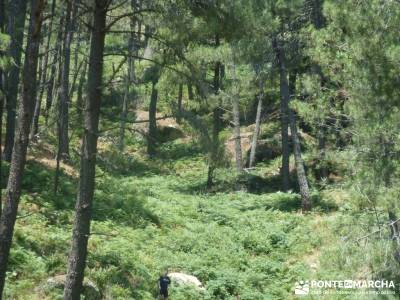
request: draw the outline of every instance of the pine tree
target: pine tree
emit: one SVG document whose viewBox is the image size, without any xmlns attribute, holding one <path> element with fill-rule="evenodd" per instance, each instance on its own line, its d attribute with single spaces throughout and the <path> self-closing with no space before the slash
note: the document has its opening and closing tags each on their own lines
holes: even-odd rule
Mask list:
<svg viewBox="0 0 400 300">
<path fill-rule="evenodd" d="M 33 114 L 36 97 L 37 85 L 36 73 L 38 62 L 38 56 L 41 32 L 41 27 L 43 20 L 43 13 L 45 5 L 45 0 L 31 0 L 31 12 L 26 51 L 25 56 L 23 74 L 23 90 L 18 115 L 19 120 L 16 138 L 13 149 L 5 202 L 0 221 L 0 299 L 4 288 L 7 266 L 7 262 L 10 251 L 13 234 L 21 192 L 22 177 L 26 161 L 26 156 L 29 139 L 29 135 Z"/>
<path fill-rule="evenodd" d="M 93 13 L 94 18 L 91 41 L 87 89 L 87 98 L 85 108 L 84 132 L 81 151 L 81 158 L 80 179 L 76 205 L 76 210 L 71 247 L 68 263 L 68 271 L 64 291 L 64 299 L 69 300 L 80 299 L 86 263 L 88 238 L 89 240 L 93 197 L 95 185 L 95 173 L 98 131 L 102 93 L 103 58 L 106 30 L 106 18 L 109 1 L 103 0 L 96 0 Z"/>
</svg>

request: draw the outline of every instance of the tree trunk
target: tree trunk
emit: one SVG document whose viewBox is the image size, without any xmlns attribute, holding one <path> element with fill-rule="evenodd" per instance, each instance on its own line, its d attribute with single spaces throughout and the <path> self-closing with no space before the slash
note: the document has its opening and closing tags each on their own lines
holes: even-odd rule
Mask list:
<svg viewBox="0 0 400 300">
<path fill-rule="evenodd" d="M 177 123 L 180 124 L 182 120 L 182 109 L 183 91 L 183 84 L 181 83 L 179 83 L 178 92 L 178 97 L 177 101 L 178 109 L 178 114 L 176 118 Z"/>
<path fill-rule="evenodd" d="M 84 102 L 83 99 L 84 86 L 86 81 L 86 75 L 88 63 L 86 60 L 84 62 L 83 71 L 82 71 L 78 85 L 77 94 L 76 106 L 77 114 L 77 118 L 79 126 L 81 126 L 83 119 Z"/>
<path fill-rule="evenodd" d="M 319 171 L 319 179 L 323 179 L 328 177 L 328 171 L 326 167 L 326 161 L 325 163 L 326 153 L 326 133 L 325 124 L 323 123 L 323 124 L 319 126 L 318 133 L 318 151 Z M 324 122 L 324 121 L 321 120 L 321 122 Z"/>
<path fill-rule="evenodd" d="M 189 100 L 193 100 L 194 98 L 193 91 L 193 87 L 191 82 L 190 81 L 187 85 L 188 93 L 188 98 Z"/>
<path fill-rule="evenodd" d="M 43 71 L 44 57 L 40 55 L 40 49 L 42 46 L 42 41 L 39 46 L 39 50 L 38 69 L 38 77 L 37 81 L 38 89 L 39 91 L 41 89 L 41 85 L 42 81 Z M 35 114 L 36 108 L 39 104 L 39 100 L 38 97 L 36 98 L 34 112 L 31 126 L 30 131 L 30 141 L 32 142 L 36 142 L 36 137 L 34 132 Z M 44 23 L 42 29 L 44 34 L 47 31 L 46 24 Z"/>
<path fill-rule="evenodd" d="M 6 133 L 4 151 L 4 159 L 9 162 L 11 161 L 12 152 L 14 143 L 15 130 L 16 114 L 17 100 L 19 83 L 21 59 L 23 43 L 23 37 L 25 21 L 25 17 L 27 6 L 27 0 L 14 0 L 9 2 L 10 7 L 9 10 L 9 16 L 8 33 L 11 38 L 11 42 L 8 55 L 12 59 L 13 63 L 12 63 L 7 80 L 6 111 L 7 109 L 6 126 Z"/>
<path fill-rule="evenodd" d="M 254 134 L 253 133 L 251 148 L 249 162 L 249 168 L 252 168 L 254 164 L 257 144 L 258 139 L 260 132 L 261 121 L 262 103 L 264 95 L 263 88 L 262 80 L 260 78 L 260 92 L 258 96 L 258 102 L 256 116 Z"/>
<path fill-rule="evenodd" d="M 120 132 L 119 149 L 122 153 L 124 151 L 125 145 L 125 134 L 126 122 L 128 111 L 128 103 L 130 95 L 130 91 L 131 77 L 130 79 L 131 69 L 130 65 L 129 63 L 126 79 L 125 89 L 125 93 L 123 98 L 122 105 L 120 120 Z M 129 62 L 129 57 L 128 60 Z"/>
<path fill-rule="evenodd" d="M 35 109 L 33 119 L 31 131 L 30 135 L 32 140 L 39 132 L 39 119 L 41 111 L 41 107 L 44 91 L 47 84 L 47 77 L 49 54 L 51 37 L 52 35 L 54 16 L 55 12 L 56 0 L 52 0 L 51 13 L 48 29 L 47 41 L 45 49 L 44 59 L 43 66 L 43 71 L 42 82 L 40 88 L 40 93 L 38 97 L 35 105 Z"/>
<path fill-rule="evenodd" d="M 158 91 L 156 87 L 157 81 L 153 81 L 152 84 L 152 90 L 150 103 L 149 110 L 149 120 L 148 141 L 148 145 L 147 149 L 148 155 L 153 158 L 156 154 L 157 133 L 156 114 L 157 109 Z"/>
<path fill-rule="evenodd" d="M 288 116 L 289 106 L 288 106 L 290 99 L 288 81 L 287 74 L 286 59 L 284 50 L 283 45 L 279 45 L 276 37 L 273 41 L 273 46 L 275 50 L 278 61 L 279 66 L 280 80 L 280 90 L 281 102 L 280 106 L 281 112 L 281 127 L 282 149 L 282 163 L 281 167 L 282 185 L 283 191 L 289 190 L 290 186 L 289 178 L 290 174 L 289 169 L 290 157 L 289 140 L 288 131 L 289 121 Z"/>
<path fill-rule="evenodd" d="M 74 54 L 74 61 L 73 66 L 74 74 L 70 89 L 69 91 L 70 99 L 73 99 L 73 96 L 76 90 L 76 82 L 78 78 L 79 74 L 84 62 L 84 58 L 80 63 L 79 60 L 79 52 L 82 51 L 81 45 L 82 37 L 82 32 L 84 32 L 84 28 L 82 28 L 81 24 L 76 22 L 74 30 L 76 31 L 76 42 Z M 75 4 L 78 8 L 81 0 L 75 0 Z M 78 9 L 74 14 L 78 15 Z"/>
<path fill-rule="evenodd" d="M 243 166 L 242 153 L 241 142 L 240 119 L 240 103 L 239 92 L 238 87 L 236 87 L 236 91 L 234 95 L 232 100 L 233 114 L 234 134 L 235 144 L 235 156 L 237 173 L 242 175 L 243 171 Z M 235 64 L 233 67 L 234 80 L 234 84 L 238 84 L 236 79 L 236 75 Z"/>
<path fill-rule="evenodd" d="M 0 299 L 4 288 L 7 266 L 7 262 L 11 246 L 14 227 L 16 219 L 21 190 L 22 178 L 26 160 L 26 156 L 29 139 L 29 134 L 33 113 L 36 96 L 36 73 L 38 61 L 38 54 L 40 39 L 40 33 L 43 16 L 43 12 L 45 4 L 45 0 L 31 0 L 31 12 L 30 21 L 23 73 L 23 79 L 22 100 L 19 108 L 18 117 L 18 128 L 12 155 L 9 178 L 8 181 L 4 208 L 0 220 Z"/>
<path fill-rule="evenodd" d="M 393 255 L 395 259 L 399 264 L 400 262 L 400 237 L 399 220 L 393 208 L 388 209 L 388 217 L 390 229 L 390 238 L 393 242 Z"/>
<path fill-rule="evenodd" d="M 71 49 L 71 45 L 73 37 L 76 8 L 75 0 L 68 0 L 66 3 L 65 31 L 63 47 L 63 62 L 61 74 L 60 99 L 59 107 L 58 128 L 58 138 L 59 156 L 57 159 L 65 160 L 69 159 L 69 107 L 70 100 L 69 89 L 69 77 L 70 69 Z"/>
<path fill-rule="evenodd" d="M 134 75 L 135 69 L 133 55 L 137 52 L 138 46 L 137 39 L 133 31 L 135 30 L 136 22 L 135 18 L 131 17 L 130 24 L 131 33 L 130 34 L 128 44 L 128 58 L 127 56 L 128 67 L 126 79 L 125 92 L 124 97 L 122 103 L 121 117 L 120 126 L 120 134 L 119 147 L 120 151 L 124 151 L 125 143 L 125 134 L 126 122 L 128 111 L 129 102 L 131 97 L 132 97 L 130 87 L 132 84 L 135 76 Z M 137 1 L 133 0 L 131 2 L 131 7 L 133 12 L 139 10 Z"/>
<path fill-rule="evenodd" d="M 319 179 L 328 178 L 328 172 L 326 166 L 325 159 L 326 155 L 326 128 L 327 124 L 325 119 L 320 119 L 319 122 L 320 124 L 318 130 L 318 154 L 319 166 L 318 175 Z M 313 0 L 312 5 L 312 18 L 314 26 L 318 30 L 324 27 L 325 22 L 322 10 L 323 4 L 323 0 Z M 324 88 L 326 79 L 325 79 L 321 68 L 317 63 L 312 66 L 314 71 L 320 78 L 320 86 Z"/>
<path fill-rule="evenodd" d="M 47 85 L 47 90 L 45 110 L 45 121 L 46 125 L 48 124 L 48 120 L 50 111 L 53 101 L 53 94 L 57 80 L 56 77 L 58 63 L 61 50 L 62 39 L 63 37 L 64 18 L 62 15 L 60 18 L 60 22 L 56 41 L 54 49 L 54 53 L 51 70 L 50 71 L 50 77 L 49 81 Z"/>
<path fill-rule="evenodd" d="M 95 183 L 95 173 L 97 146 L 98 132 L 102 91 L 103 57 L 106 29 L 106 22 L 107 6 L 108 0 L 96 0 L 94 7 L 94 22 L 92 30 L 89 64 L 86 107 L 85 110 L 85 127 L 81 151 L 79 186 L 76 205 L 76 213 L 73 228 L 72 242 L 68 264 L 68 271 L 64 291 L 64 300 L 79 300 L 81 293 L 87 254 L 87 246 L 90 233 L 90 228 L 92 205 Z"/>
<path fill-rule="evenodd" d="M 296 124 L 296 119 L 294 111 L 291 109 L 289 109 L 289 118 L 291 134 L 293 142 L 294 153 L 294 157 L 296 166 L 296 170 L 299 187 L 302 200 L 302 211 L 305 212 L 310 210 L 311 208 L 310 194 L 309 189 L 308 182 L 305 171 L 304 164 L 301 153 L 301 147 Z M 290 98 L 294 98 L 295 94 L 296 73 L 291 73 L 289 77 L 290 77 Z"/>
<path fill-rule="evenodd" d="M 3 114 L 5 99 L 4 78 L 4 73 L 2 69 L 0 69 L 0 216 L 1 218 L 2 206 L 2 142 L 3 122 Z M 4 0 L 0 0 L 0 31 L 4 33 L 5 15 L 5 5 Z M 0 51 L 0 59 L 2 59 L 4 55 L 3 51 Z"/>
<path fill-rule="evenodd" d="M 212 141 L 212 145 L 208 148 L 210 149 L 209 158 L 209 165 L 207 179 L 207 187 L 210 188 L 213 186 L 213 179 L 217 161 L 219 159 L 218 154 L 220 145 L 219 144 L 219 135 L 222 125 L 221 119 L 223 113 L 221 107 L 222 103 L 220 101 L 213 110 L 213 118 Z M 217 95 L 219 94 L 221 87 L 221 83 L 224 71 L 224 67 L 219 61 L 215 63 L 214 72 L 214 83 L 213 81 L 214 89 L 214 94 Z M 217 33 L 215 36 L 215 47 L 220 47 L 220 39 Z"/>
</svg>

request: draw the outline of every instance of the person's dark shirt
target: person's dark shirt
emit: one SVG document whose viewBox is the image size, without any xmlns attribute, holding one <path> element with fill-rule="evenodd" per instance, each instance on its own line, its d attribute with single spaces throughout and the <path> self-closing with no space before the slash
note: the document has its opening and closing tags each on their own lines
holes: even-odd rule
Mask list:
<svg viewBox="0 0 400 300">
<path fill-rule="evenodd" d="M 167 290 L 168 288 L 168 286 L 171 282 L 170 278 L 167 276 L 161 276 L 159 279 L 159 283 L 161 291 L 162 290 Z"/>
</svg>

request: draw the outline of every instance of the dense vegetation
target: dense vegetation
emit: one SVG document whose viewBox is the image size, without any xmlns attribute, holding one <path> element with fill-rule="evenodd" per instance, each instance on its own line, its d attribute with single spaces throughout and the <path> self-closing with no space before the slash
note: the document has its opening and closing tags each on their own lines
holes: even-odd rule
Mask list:
<svg viewBox="0 0 400 300">
<path fill-rule="evenodd" d="M 296 281 L 309 280 L 400 280 L 399 212 L 400 50 L 398 31 L 400 24 L 400 2 L 390 0 L 153 0 L 0 0 L 0 187 L 0 299 L 130 299 L 154 299 L 158 294 L 157 279 L 166 270 L 194 275 L 203 283 L 204 289 L 173 283 L 169 298 L 176 300 L 201 299 L 293 299 Z M 327 299 L 365 299 L 366 295 L 332 293 Z M 376 299 L 392 299 L 390 295 L 375 295 Z"/>
</svg>

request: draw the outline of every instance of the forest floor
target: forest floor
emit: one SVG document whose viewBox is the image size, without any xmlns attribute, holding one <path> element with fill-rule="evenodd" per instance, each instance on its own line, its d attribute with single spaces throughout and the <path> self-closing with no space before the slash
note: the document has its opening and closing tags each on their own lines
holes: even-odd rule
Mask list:
<svg viewBox="0 0 400 300">
<path fill-rule="evenodd" d="M 300 213 L 300 197 L 295 193 L 237 191 L 233 170 L 224 167 L 217 171 L 215 188 L 209 192 L 205 187 L 207 169 L 205 159 L 194 143 L 177 141 L 161 145 L 159 159 L 149 160 L 139 153 L 143 145 L 132 143 L 122 155 L 111 144 L 102 140 L 97 170 L 97 183 L 86 277 L 97 286 L 105 299 L 154 299 L 157 294 L 157 278 L 166 269 L 196 275 L 206 288 L 203 292 L 188 286 L 172 286 L 170 293 L 173 300 L 224 299 L 236 300 L 239 294 L 241 300 L 274 299 L 292 299 L 296 281 L 316 279 L 353 279 L 365 266 L 361 258 L 366 256 L 357 244 L 343 241 L 343 236 L 350 236 L 348 208 L 344 203 L 348 195 L 338 186 L 329 187 L 314 197 L 314 210 L 305 216 Z M 64 166 L 60 189 L 56 196 L 53 191 L 54 166 L 44 145 L 32 147 L 24 182 L 24 190 L 16 227 L 5 294 L 5 299 L 61 299 L 62 290 L 48 285 L 47 280 L 54 276 L 65 274 L 76 190 L 77 168 L 74 164 Z M 276 174 L 273 170 L 279 162 L 274 161 L 257 168 L 257 174 Z M 276 181 L 266 175 L 266 184 Z M 331 296 L 325 299 L 343 299 L 343 296 Z M 342 261 L 348 255 L 347 263 Z"/>
</svg>

